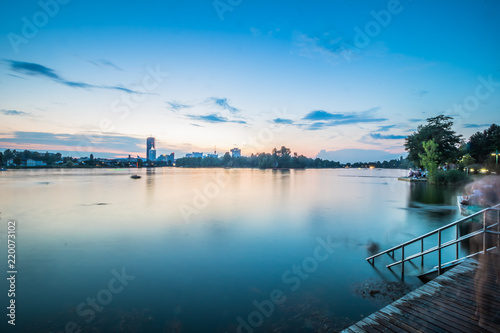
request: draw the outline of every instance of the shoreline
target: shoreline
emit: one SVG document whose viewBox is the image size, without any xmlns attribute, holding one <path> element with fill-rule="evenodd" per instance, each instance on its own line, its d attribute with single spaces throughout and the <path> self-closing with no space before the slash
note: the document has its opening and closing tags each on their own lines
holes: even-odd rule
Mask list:
<svg viewBox="0 0 500 333">
<path fill-rule="evenodd" d="M 295 170 L 318 169 L 335 169 L 372 170 L 406 170 L 408 169 L 396 168 L 372 168 L 342 167 L 305 167 L 301 168 L 297 167 L 284 168 L 276 167 L 263 168 L 242 166 L 242 167 L 209 166 L 200 167 L 180 166 L 146 166 L 140 167 L 124 166 L 120 167 L 104 166 L 74 166 L 70 167 L 66 166 L 20 166 L 14 167 L 10 166 L 8 167 L 2 167 L 1 171 L 22 170 L 47 169 L 133 169 L 140 170 L 138 169 L 161 168 L 171 168 L 194 169 L 249 169 L 272 170 Z"/>
</svg>

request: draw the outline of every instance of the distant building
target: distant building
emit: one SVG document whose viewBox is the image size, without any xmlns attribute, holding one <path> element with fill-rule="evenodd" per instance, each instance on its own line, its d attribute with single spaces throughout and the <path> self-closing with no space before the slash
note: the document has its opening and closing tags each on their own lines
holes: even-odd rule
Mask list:
<svg viewBox="0 0 500 333">
<path fill-rule="evenodd" d="M 241 157 L 241 149 L 237 148 L 234 148 L 230 150 L 232 155 L 232 157 Z"/>
<path fill-rule="evenodd" d="M 156 159 L 156 150 L 155 148 L 151 148 L 148 152 L 148 156 L 147 157 L 149 161 L 155 161 Z"/>
<path fill-rule="evenodd" d="M 206 157 L 218 158 L 218 155 L 216 151 L 216 147 L 214 147 L 214 151 L 213 154 L 206 154 L 205 158 Z"/>
<path fill-rule="evenodd" d="M 26 162 L 26 166 L 30 167 L 39 166 L 46 166 L 46 163 L 41 161 L 37 161 L 30 159 L 29 158 Z"/>
<path fill-rule="evenodd" d="M 173 152 L 170 154 L 164 154 L 159 156 L 158 159 L 159 162 L 164 162 L 168 165 L 173 165 L 174 161 L 174 154 Z"/>
<path fill-rule="evenodd" d="M 155 149 L 155 138 L 153 137 L 148 137 L 147 140 L 147 146 L 146 155 L 146 159 L 150 160 L 150 151 L 151 149 Z M 155 157 L 156 159 L 156 150 L 155 152 Z M 154 159 L 152 160 L 153 162 L 154 160 Z"/>
</svg>

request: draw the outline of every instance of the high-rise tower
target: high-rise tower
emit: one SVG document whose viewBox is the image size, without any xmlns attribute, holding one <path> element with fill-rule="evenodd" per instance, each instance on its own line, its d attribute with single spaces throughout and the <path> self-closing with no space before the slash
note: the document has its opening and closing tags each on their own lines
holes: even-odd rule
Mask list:
<svg viewBox="0 0 500 333">
<path fill-rule="evenodd" d="M 147 144 L 146 157 L 149 161 L 150 157 L 150 151 L 151 149 L 155 149 L 155 138 L 153 137 L 148 137 L 147 140 Z"/>
</svg>

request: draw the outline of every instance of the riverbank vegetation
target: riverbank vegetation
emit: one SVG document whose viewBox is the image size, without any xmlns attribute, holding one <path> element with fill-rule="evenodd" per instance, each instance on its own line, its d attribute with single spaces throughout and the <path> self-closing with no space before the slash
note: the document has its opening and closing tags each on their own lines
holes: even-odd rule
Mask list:
<svg viewBox="0 0 500 333">
<path fill-rule="evenodd" d="M 427 119 L 427 124 L 418 126 L 417 131 L 406 138 L 405 143 L 405 148 L 408 152 L 408 160 L 417 167 L 426 169 L 428 173 L 428 181 L 433 184 L 454 184 L 466 182 L 470 173 L 482 173 L 499 172 L 498 163 L 498 152 L 500 148 L 500 126 L 493 124 L 482 132 L 475 133 L 467 141 L 461 135 L 452 130 L 453 118 L 448 116 L 440 115 Z"/>
</svg>

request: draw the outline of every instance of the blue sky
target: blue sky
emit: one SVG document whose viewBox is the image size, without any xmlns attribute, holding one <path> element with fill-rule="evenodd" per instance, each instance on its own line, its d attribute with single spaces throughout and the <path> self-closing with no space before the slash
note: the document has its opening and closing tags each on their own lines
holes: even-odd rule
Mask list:
<svg viewBox="0 0 500 333">
<path fill-rule="evenodd" d="M 247 155 L 285 145 L 298 153 L 332 159 L 361 160 L 365 156 L 376 157 L 399 156 L 404 152 L 404 138 L 429 117 L 444 113 L 455 117 L 455 130 L 466 137 L 499 121 L 500 101 L 500 29 L 498 1 L 349 1 L 154 1 L 131 2 L 113 1 L 42 0 L 3 3 L 0 13 L 0 148 L 54 150 L 79 155 L 115 156 L 145 154 L 145 137 L 155 135 L 159 153 L 175 152 L 177 156 L 194 151 L 211 152 L 215 146 L 220 153 L 237 146 Z"/>
</svg>

